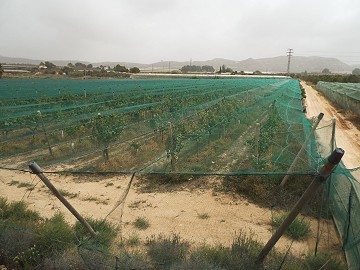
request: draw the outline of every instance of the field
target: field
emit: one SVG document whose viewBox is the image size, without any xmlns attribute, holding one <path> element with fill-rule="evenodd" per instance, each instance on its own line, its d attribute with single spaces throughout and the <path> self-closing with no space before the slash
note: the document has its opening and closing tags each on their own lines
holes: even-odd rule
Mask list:
<svg viewBox="0 0 360 270">
<path fill-rule="evenodd" d="M 305 117 L 302 99 L 304 95 L 298 81 L 290 79 L 268 78 L 246 78 L 240 79 L 112 80 L 0 80 L 1 168 L 5 171 L 1 178 L 2 189 L 10 201 L 24 199 L 32 208 L 40 211 L 42 216 L 50 218 L 58 210 L 65 213 L 66 220 L 72 224 L 75 220 L 33 175 L 29 177 L 27 163 L 34 160 L 43 168 L 49 178 L 83 215 L 99 219 L 105 218 L 121 228 L 117 242 L 132 239 L 136 235 L 141 244 L 153 235 L 178 233 L 195 247 L 202 243 L 229 246 L 236 232 L 254 233 L 262 244 L 269 239 L 273 230 L 271 220 L 274 214 L 289 210 L 311 180 L 322 160 L 330 151 L 330 140 L 317 141 L 313 138 L 292 171 L 292 177 L 286 190 L 278 192 L 278 185 L 287 171 L 310 131 L 313 122 Z M 281 253 L 290 250 L 298 259 L 314 251 L 315 245 L 319 245 L 319 251 L 332 253 L 341 258 L 341 250 L 331 220 L 326 217 L 329 210 L 323 202 L 321 189 L 314 200 L 305 208 L 303 218 L 311 224 L 311 233 L 305 240 L 293 242 L 290 237 L 283 237 L 276 247 Z M 323 121 L 320 132 L 331 134 L 331 121 Z M 142 230 L 135 227 L 135 221 L 148 220 L 150 227 Z M 120 253 L 131 247 L 119 246 Z M 323 218 L 316 220 L 320 210 Z M 131 175 L 135 175 L 134 182 L 130 181 Z"/>
<path fill-rule="evenodd" d="M 73 170 L 115 170 L 127 173 L 138 172 L 174 172 L 203 173 L 216 172 L 225 173 L 249 170 L 258 171 L 286 171 L 299 149 L 311 125 L 302 114 L 301 92 L 297 81 L 284 79 L 251 79 L 236 80 L 228 79 L 198 80 L 185 79 L 171 80 L 104 80 L 84 81 L 50 80 L 1 80 L 1 114 L 0 123 L 2 135 L 0 143 L 1 158 L 11 162 L 16 161 L 19 156 L 27 161 L 36 160 L 46 166 L 52 164 L 72 164 Z M 304 161 L 299 168 L 302 171 L 313 171 L 317 166 L 315 156 L 311 157 L 311 152 L 316 153 L 315 149 L 309 150 L 308 160 Z"/>
<path fill-rule="evenodd" d="M 349 110 L 358 117 L 360 117 L 360 83 L 339 83 L 319 82 L 316 87 L 321 92 L 330 100 L 340 106 L 345 110 Z"/>
</svg>

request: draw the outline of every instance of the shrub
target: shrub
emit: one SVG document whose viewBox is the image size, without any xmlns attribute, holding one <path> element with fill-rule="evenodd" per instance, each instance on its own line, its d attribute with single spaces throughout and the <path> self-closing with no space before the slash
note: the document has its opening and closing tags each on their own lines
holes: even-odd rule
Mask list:
<svg viewBox="0 0 360 270">
<path fill-rule="evenodd" d="M 160 234 L 157 238 L 153 236 L 151 239 L 148 239 L 148 254 L 155 264 L 158 264 L 167 267 L 173 264 L 181 262 L 185 257 L 189 249 L 189 243 L 185 241 L 181 240 L 180 236 L 174 233 L 171 237 L 166 237 Z"/>
<path fill-rule="evenodd" d="M 109 222 L 105 220 L 101 220 L 90 218 L 86 219 L 90 226 L 96 231 L 97 235 L 96 239 L 89 239 L 88 237 L 88 233 L 87 231 L 80 222 L 76 222 L 74 229 L 75 229 L 76 236 L 81 240 L 83 245 L 93 245 L 98 246 L 105 249 L 106 250 L 108 249 L 112 241 L 115 237 L 117 233 L 117 228 L 114 226 Z"/>
<path fill-rule="evenodd" d="M 133 222 L 133 226 L 141 230 L 144 230 L 150 227 L 150 224 L 148 219 L 144 217 L 137 217 L 135 221 Z"/>
<path fill-rule="evenodd" d="M 135 234 L 130 235 L 127 240 L 126 243 L 129 246 L 138 246 L 140 243 L 141 242 L 140 239 L 139 235 L 134 233 Z"/>
<path fill-rule="evenodd" d="M 47 220 L 40 226 L 39 230 L 39 234 L 36 240 L 36 244 L 43 255 L 47 256 L 65 251 L 70 246 L 75 244 L 75 236 L 73 231 L 70 225 L 66 222 L 62 213 L 56 213 L 52 218 Z"/>
<path fill-rule="evenodd" d="M 212 247 L 205 245 L 196 249 L 191 255 L 190 259 L 198 262 L 205 263 L 211 265 L 213 269 L 219 269 L 215 267 L 221 267 L 221 269 L 255 269 L 255 263 L 257 256 L 262 248 L 262 244 L 257 241 L 253 239 L 253 235 L 248 236 L 241 232 L 237 235 L 236 235 L 230 248 L 219 245 Z"/>
<path fill-rule="evenodd" d="M 310 222 L 307 221 L 303 218 L 297 217 L 291 224 L 288 228 L 285 233 L 287 235 L 293 239 L 297 240 L 301 240 L 305 239 L 309 237 L 311 232 L 311 227 Z M 277 214 L 273 215 L 271 222 L 274 227 L 278 228 L 288 215 L 288 213 L 280 213 L 282 214 Z"/>
<path fill-rule="evenodd" d="M 304 262 L 303 262 L 305 270 L 306 269 L 315 269 L 334 270 L 347 269 L 337 258 L 329 254 L 325 253 L 318 253 L 316 256 L 312 254 L 308 254 L 305 258 Z"/>
<path fill-rule="evenodd" d="M 7 199 L 1 198 L 0 203 L 0 218 L 3 219 L 9 219 L 14 220 L 19 222 L 24 221 L 26 222 L 31 221 L 35 222 L 36 221 L 40 220 L 40 216 L 37 212 L 27 209 L 27 204 L 24 202 L 20 201 L 16 202 L 11 202 L 9 205 L 6 200 Z"/>
</svg>

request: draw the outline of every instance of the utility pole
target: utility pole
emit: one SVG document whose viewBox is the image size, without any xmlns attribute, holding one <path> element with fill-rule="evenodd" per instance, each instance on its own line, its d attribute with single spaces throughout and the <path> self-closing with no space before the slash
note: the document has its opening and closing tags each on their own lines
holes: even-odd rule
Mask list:
<svg viewBox="0 0 360 270">
<path fill-rule="evenodd" d="M 288 58 L 287 73 L 288 77 L 290 74 L 290 65 L 291 57 L 293 53 L 293 49 L 288 49 L 287 54 Z"/>
</svg>

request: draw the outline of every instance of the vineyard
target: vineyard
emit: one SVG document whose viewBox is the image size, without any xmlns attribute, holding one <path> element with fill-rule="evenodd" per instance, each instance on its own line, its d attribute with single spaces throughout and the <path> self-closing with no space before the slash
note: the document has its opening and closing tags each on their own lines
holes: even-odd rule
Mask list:
<svg viewBox="0 0 360 270">
<path fill-rule="evenodd" d="M 268 78 L 257 79 L 251 78 L 237 79 L 185 79 L 163 80 L 89 80 L 85 81 L 67 80 L 2 80 L 0 86 L 1 99 L 0 136 L 1 159 L 5 162 L 36 160 L 44 165 L 59 164 L 71 164 L 73 170 L 139 172 L 166 173 L 235 173 L 253 171 L 282 172 L 286 171 L 302 145 L 312 125 L 303 115 L 302 96 L 298 81 L 290 79 Z M 314 172 L 318 164 L 317 150 L 313 142 L 307 150 L 307 154 L 297 166 L 295 171 Z"/>
<path fill-rule="evenodd" d="M 323 82 L 321 81 L 317 83 L 317 89 L 324 94 L 327 98 L 336 103 L 346 110 L 351 110 L 355 115 L 360 116 L 360 83 L 335 83 Z"/>
<path fill-rule="evenodd" d="M 230 249 L 219 246 L 213 249 L 205 247 L 203 256 L 229 253 L 230 264 L 237 260 L 238 245 L 245 245 L 253 251 L 245 261 L 252 266 L 262 244 L 243 235 L 244 218 L 262 235 L 261 243 L 267 241 L 274 228 L 267 223 L 278 212 L 289 211 L 312 180 L 335 146 L 332 122 L 306 118 L 305 93 L 297 80 L 286 78 L 259 78 L 217 79 L 112 80 L 0 79 L 0 169 L 17 172 L 4 181 L 0 177 L 5 194 L 26 197 L 15 189 L 26 188 L 27 198 L 39 196 L 32 202 L 46 214 L 52 214 L 55 204 L 48 191 L 24 180 L 22 175 L 29 172 L 27 164 L 35 160 L 56 182 L 62 195 L 81 207 L 87 201 L 89 218 L 96 231 L 101 231 L 109 220 L 121 229 L 116 248 L 109 254 L 101 244 L 89 238 L 77 222 L 74 228 L 63 224 L 69 231 L 65 235 L 76 234 L 78 238 L 60 239 L 69 246 L 77 246 L 76 255 L 82 257 L 82 263 L 95 265 L 88 268 L 114 269 L 123 261 L 131 265 L 137 259 L 124 237 L 126 231 L 129 235 L 136 226 L 142 239 L 147 239 L 146 248 L 156 248 L 161 242 L 167 255 L 169 248 L 180 250 L 186 245 L 174 231 L 198 240 L 229 241 L 233 230 L 241 228 L 239 236 Z M 337 245 L 328 211 L 332 211 L 350 266 L 359 262 L 359 250 L 356 246 L 358 222 L 349 205 L 360 205 L 350 173 L 339 167 L 326 186 L 322 185 L 305 209 L 300 223 L 309 219 L 310 249 L 328 251 Z M 266 269 L 280 269 L 286 259 L 290 269 L 299 262 L 297 256 L 288 255 L 292 247 L 301 250 L 305 242 L 283 239 L 282 246 L 286 246 L 287 252 L 270 254 Z M 24 264 L 39 265 L 42 258 L 27 262 L 26 252 L 33 250 L 41 230 L 33 235 L 22 255 L 4 253 Z M 4 216 L 3 225 L 4 238 L 0 235 L 0 245 L 7 235 L 16 232 L 27 233 L 22 224 Z M 56 215 L 43 222 L 36 218 L 34 228 L 52 226 L 51 222 L 65 223 L 64 218 Z M 5 199 L 0 198 L 1 208 L 8 216 L 15 204 L 7 204 Z M 284 176 L 292 177 L 285 189 L 279 189 L 279 185 Z M 152 269 L 171 269 L 154 259 Z M 160 232 L 174 233 L 171 238 L 153 236 Z M 317 260 L 328 263 L 332 257 L 318 255 Z M 63 257 L 55 256 L 55 261 L 66 260 L 67 253 L 60 250 Z M 50 243 L 58 241 L 56 236 L 42 237 Z M 203 191 L 189 192 L 189 188 L 195 186 Z M 117 232 L 110 232 L 107 245 Z M 137 185 L 132 184 L 135 175 L 139 176 Z M 229 267 L 223 260 L 223 269 L 239 269 Z M 208 180 L 201 180 L 201 176 L 213 176 Z M 243 196 L 255 204 L 250 206 Z M 204 191 L 211 184 L 213 191 Z M 125 206 L 126 197 L 131 201 Z M 123 219 L 123 211 L 129 212 Z M 314 135 L 310 136 L 319 122 Z M 144 266 L 135 269 L 150 269 Z"/>
</svg>

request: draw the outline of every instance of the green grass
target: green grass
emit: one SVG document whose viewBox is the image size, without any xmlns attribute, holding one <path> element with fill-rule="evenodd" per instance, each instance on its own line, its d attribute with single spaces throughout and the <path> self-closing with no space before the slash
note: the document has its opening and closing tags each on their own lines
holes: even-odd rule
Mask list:
<svg viewBox="0 0 360 270">
<path fill-rule="evenodd" d="M 295 240 L 301 240 L 306 239 L 310 236 L 311 232 L 311 227 L 310 222 L 298 216 L 291 224 L 286 231 L 285 234 Z M 286 213 L 274 214 L 271 220 L 271 224 L 276 228 L 278 228 L 288 215 L 288 213 L 284 212 Z"/>
<path fill-rule="evenodd" d="M 133 223 L 133 226 L 138 229 L 143 230 L 145 230 L 150 227 L 150 223 L 148 219 L 145 217 L 137 217 Z"/>
</svg>

